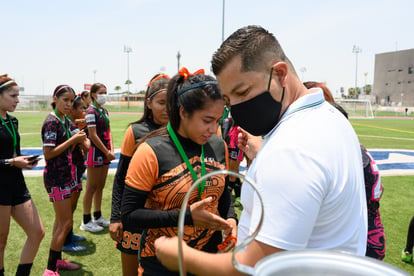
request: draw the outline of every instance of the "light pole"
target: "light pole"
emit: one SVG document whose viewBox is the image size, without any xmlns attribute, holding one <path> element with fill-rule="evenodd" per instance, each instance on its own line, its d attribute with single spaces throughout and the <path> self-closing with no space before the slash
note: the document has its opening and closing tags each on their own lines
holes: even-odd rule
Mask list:
<svg viewBox="0 0 414 276">
<path fill-rule="evenodd" d="M 353 45 L 352 54 L 353 52 L 356 56 L 356 64 L 355 81 L 355 94 L 357 94 L 357 76 L 358 72 L 357 74 L 358 66 L 358 55 L 362 50 L 359 46 Z"/>
<path fill-rule="evenodd" d="M 124 45 L 124 53 L 128 54 L 127 55 L 127 82 L 126 80 L 127 88 L 127 94 L 128 108 L 129 110 L 130 104 L 130 91 L 129 86 L 131 82 L 130 80 L 129 69 L 129 55 L 132 51 L 132 48 L 128 46 Z"/>
<path fill-rule="evenodd" d="M 363 88 L 365 95 L 366 93 L 367 79 L 368 72 L 364 72 L 364 90 Z"/>
<path fill-rule="evenodd" d="M 180 68 L 180 61 L 181 55 L 179 51 L 178 50 L 177 54 L 176 58 L 177 56 L 177 72 L 179 72 Z"/>
<path fill-rule="evenodd" d="M 225 17 L 225 0 L 223 0 L 222 16 L 222 43 L 224 40 L 224 25 L 225 19 L 224 21 Z"/>
</svg>

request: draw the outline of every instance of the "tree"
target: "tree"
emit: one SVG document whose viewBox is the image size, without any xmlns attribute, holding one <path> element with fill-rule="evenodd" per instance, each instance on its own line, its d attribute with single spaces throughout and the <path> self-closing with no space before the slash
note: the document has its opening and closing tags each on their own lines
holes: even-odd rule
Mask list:
<svg viewBox="0 0 414 276">
<path fill-rule="evenodd" d="M 350 98 L 353 98 L 355 94 L 355 88 L 351 87 L 352 88 L 348 88 L 348 94 Z"/>
<path fill-rule="evenodd" d="M 368 84 L 364 86 L 364 90 L 366 95 L 370 95 L 372 88 L 373 87 L 369 84 Z"/>
<path fill-rule="evenodd" d="M 116 85 L 114 89 L 117 93 L 118 94 L 120 93 L 118 92 L 122 89 L 121 86 L 117 85 L 117 87 Z"/>
</svg>

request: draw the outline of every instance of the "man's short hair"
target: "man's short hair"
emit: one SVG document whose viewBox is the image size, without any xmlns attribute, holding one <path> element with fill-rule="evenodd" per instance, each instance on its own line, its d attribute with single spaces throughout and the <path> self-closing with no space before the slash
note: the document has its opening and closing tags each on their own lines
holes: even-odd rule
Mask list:
<svg viewBox="0 0 414 276">
<path fill-rule="evenodd" d="M 256 71 L 266 71 L 270 69 L 270 64 L 274 62 L 281 61 L 286 62 L 291 69 L 294 69 L 274 35 L 263 28 L 259 26 L 252 25 L 241 28 L 236 31 L 225 40 L 220 47 L 214 54 L 212 58 L 212 70 L 215 75 L 218 75 L 227 64 L 236 56 L 240 55 L 242 64 L 241 72 Z"/>
</svg>

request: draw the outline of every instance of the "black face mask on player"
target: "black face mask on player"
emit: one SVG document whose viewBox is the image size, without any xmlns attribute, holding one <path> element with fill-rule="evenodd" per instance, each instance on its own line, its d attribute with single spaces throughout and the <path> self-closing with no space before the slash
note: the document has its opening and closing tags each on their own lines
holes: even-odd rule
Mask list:
<svg viewBox="0 0 414 276">
<path fill-rule="evenodd" d="M 253 135 L 258 136 L 262 136 L 268 133 L 276 126 L 279 121 L 282 106 L 282 102 L 284 97 L 285 87 L 283 87 L 281 101 L 279 102 L 274 100 L 269 91 L 272 77 L 273 67 L 271 68 L 267 90 L 253 98 L 247 101 L 231 106 L 231 114 L 236 124 Z"/>
</svg>

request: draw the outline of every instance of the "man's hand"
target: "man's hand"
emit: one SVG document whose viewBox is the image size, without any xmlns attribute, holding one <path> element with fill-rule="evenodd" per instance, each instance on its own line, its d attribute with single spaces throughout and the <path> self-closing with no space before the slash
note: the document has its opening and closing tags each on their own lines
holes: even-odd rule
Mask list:
<svg viewBox="0 0 414 276">
<path fill-rule="evenodd" d="M 243 151 L 246 156 L 251 160 L 253 160 L 256 156 L 258 151 L 260 150 L 262 142 L 262 137 L 258 136 L 254 136 L 249 133 L 241 128 L 239 126 L 238 128 L 239 132 L 238 137 L 238 145 L 239 149 Z"/>
<path fill-rule="evenodd" d="M 168 238 L 164 236 L 163 236 L 154 241 L 155 242 L 156 254 L 159 261 L 166 267 L 170 270 L 174 271 L 178 271 L 179 269 L 178 256 L 178 238 L 176 237 Z M 188 247 L 186 243 L 182 241 L 183 250 L 184 252 L 186 247 Z"/>
</svg>

